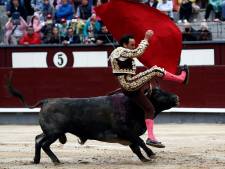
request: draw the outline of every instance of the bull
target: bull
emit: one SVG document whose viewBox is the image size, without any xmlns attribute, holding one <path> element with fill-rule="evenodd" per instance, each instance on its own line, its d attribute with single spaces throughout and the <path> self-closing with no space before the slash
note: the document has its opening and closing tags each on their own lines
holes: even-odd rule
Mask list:
<svg viewBox="0 0 225 169">
<path fill-rule="evenodd" d="M 23 95 L 14 88 L 10 80 L 9 79 L 8 87 L 10 94 L 17 97 L 21 100 L 23 104 L 30 108 L 41 107 L 39 115 L 39 123 L 43 132 L 42 134 L 36 136 L 35 141 L 35 150 L 34 163 L 36 164 L 40 163 L 41 155 L 41 148 L 47 154 L 54 164 L 60 164 L 59 160 L 50 148 L 50 145 L 58 139 L 63 144 L 65 144 L 67 140 L 65 133 L 70 133 L 76 135 L 79 139 L 80 144 L 84 144 L 88 140 L 95 140 L 113 143 L 118 143 L 129 146 L 131 150 L 135 153 L 142 162 L 146 162 L 150 160 L 143 156 L 140 148 L 142 148 L 149 158 L 151 158 L 156 154 L 149 148 L 148 148 L 140 136 L 144 134 L 146 130 L 145 121 L 145 114 L 143 110 L 134 103 L 127 97 L 121 93 L 116 93 L 111 95 L 87 98 L 61 98 L 45 99 L 40 101 L 33 106 L 28 106 L 25 101 Z M 162 111 L 177 106 L 179 100 L 177 95 L 164 91 L 157 87 L 152 89 L 148 89 L 145 93 L 155 107 L 155 117 Z"/>
</svg>

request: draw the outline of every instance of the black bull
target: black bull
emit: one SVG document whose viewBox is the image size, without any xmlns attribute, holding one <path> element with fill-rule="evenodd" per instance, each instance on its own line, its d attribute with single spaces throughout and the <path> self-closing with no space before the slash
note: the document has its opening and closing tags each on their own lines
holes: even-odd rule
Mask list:
<svg viewBox="0 0 225 169">
<path fill-rule="evenodd" d="M 37 136 L 35 140 L 35 152 L 34 163 L 39 163 L 41 156 L 41 147 L 55 164 L 61 163 L 52 151 L 51 152 L 50 145 L 58 139 L 63 145 L 67 141 L 65 133 L 70 133 L 75 135 L 80 138 L 80 143 L 84 144 L 88 139 L 114 143 L 119 143 L 124 145 L 128 145 L 131 149 L 139 158 L 142 162 L 149 161 L 142 154 L 140 148 L 144 150 L 148 157 L 151 158 L 154 154 L 151 149 L 147 147 L 143 140 L 139 136 L 145 133 L 146 129 L 145 122 L 145 112 L 135 104 L 127 97 L 120 93 L 108 96 L 104 96 L 88 98 L 58 98 L 41 100 L 34 106 L 29 108 L 41 106 L 41 110 L 39 114 L 39 122 L 42 129 L 43 133 Z M 151 101 L 155 108 L 155 117 L 162 111 L 178 105 L 178 97 L 175 95 L 164 91 L 158 88 L 153 88 L 151 94 L 148 93 L 147 96 Z M 9 90 L 11 94 L 18 97 L 26 105 L 22 95 L 11 86 L 9 84 Z"/>
</svg>

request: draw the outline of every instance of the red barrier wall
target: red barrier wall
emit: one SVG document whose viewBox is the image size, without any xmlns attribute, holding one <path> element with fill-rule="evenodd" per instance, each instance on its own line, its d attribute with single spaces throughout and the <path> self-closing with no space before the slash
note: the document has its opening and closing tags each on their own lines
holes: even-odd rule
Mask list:
<svg viewBox="0 0 225 169">
<path fill-rule="evenodd" d="M 47 58 L 48 68 L 41 68 L 37 69 L 33 68 L 21 69 L 13 69 L 13 81 L 16 87 L 23 92 L 29 104 L 33 104 L 40 99 L 56 97 L 87 97 L 103 95 L 117 88 L 118 86 L 117 82 L 111 72 L 111 68 L 71 68 L 72 62 L 71 60 L 73 51 L 107 51 L 108 55 L 113 49 L 112 45 L 100 46 L 86 46 L 78 45 L 74 46 L 52 45 L 41 45 L 39 46 L 0 46 L 0 107 L 22 107 L 18 100 L 9 97 L 5 88 L 5 78 L 11 69 L 12 65 L 12 52 L 47 52 Z M 212 107 L 219 108 L 217 107 L 225 108 L 225 101 L 224 97 L 225 93 L 225 42 L 187 42 L 183 44 L 183 49 L 214 49 L 215 55 L 215 66 L 194 66 L 190 67 L 190 71 L 191 75 L 190 80 L 190 84 L 186 86 L 169 82 L 161 81 L 160 84 L 162 88 L 178 94 L 181 99 L 181 107 Z M 68 56 L 69 61 L 67 67 L 62 69 L 56 68 L 52 63 L 52 59 L 55 53 L 60 51 L 63 52 Z M 144 70 L 142 68 L 138 70 Z"/>
<path fill-rule="evenodd" d="M 46 69 L 24 69 L 13 69 L 13 81 L 15 85 L 25 96 L 29 104 L 33 104 L 40 99 L 58 97 L 87 97 L 103 95 L 117 88 L 117 82 L 111 72 L 111 68 L 84 68 L 86 69 L 78 68 L 66 68 L 62 69 L 52 68 Z M 171 82 L 160 81 L 161 88 L 176 93 L 180 96 L 181 103 L 181 107 L 218 107 L 225 108 L 225 98 L 224 100 L 225 92 L 225 66 L 207 66 L 203 67 L 190 67 L 190 84 L 187 86 L 182 85 Z M 11 69 L 9 68 L 0 68 L 0 107 L 22 107 L 18 100 L 9 96 L 5 88 L 5 78 Z"/>
</svg>

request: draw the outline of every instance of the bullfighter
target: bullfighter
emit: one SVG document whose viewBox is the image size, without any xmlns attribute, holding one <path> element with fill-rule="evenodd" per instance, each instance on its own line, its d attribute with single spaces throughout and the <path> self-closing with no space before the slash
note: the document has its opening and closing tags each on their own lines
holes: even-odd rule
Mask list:
<svg viewBox="0 0 225 169">
<path fill-rule="evenodd" d="M 136 75 L 136 67 L 135 63 L 134 58 L 140 58 L 145 51 L 149 44 L 149 42 L 154 33 L 152 30 L 147 30 L 144 38 L 140 43 L 136 49 L 134 36 L 127 35 L 121 38 L 120 42 L 120 46 L 113 50 L 110 56 L 113 74 L 115 75 L 121 87 L 124 94 L 130 98 L 134 102 L 142 108 L 145 112 L 145 121 L 147 129 L 148 137 L 145 144 L 152 146 L 164 149 L 165 145 L 158 141 L 155 136 L 153 130 L 154 122 L 153 117 L 154 119 L 154 108 L 152 104 L 149 100 L 145 95 L 144 90 L 142 90 L 143 86 L 151 80 L 156 77 L 162 78 L 164 80 L 174 81 L 179 83 L 188 84 L 189 75 L 189 71 L 186 65 L 182 67 L 180 75 L 176 75 L 169 72 L 158 66 L 154 66 L 147 70 Z"/>
</svg>

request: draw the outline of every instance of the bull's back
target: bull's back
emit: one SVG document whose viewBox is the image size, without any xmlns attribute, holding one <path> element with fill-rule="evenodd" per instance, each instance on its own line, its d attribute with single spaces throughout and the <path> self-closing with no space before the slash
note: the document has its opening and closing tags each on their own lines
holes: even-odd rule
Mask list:
<svg viewBox="0 0 225 169">
<path fill-rule="evenodd" d="M 58 130 L 69 130 L 63 132 L 71 132 L 77 135 L 84 133 L 90 135 L 98 133 L 111 133 L 117 122 L 115 114 L 115 108 L 113 108 L 112 97 L 114 96 L 99 96 L 101 97 L 85 98 L 66 98 L 50 99 L 46 101 L 41 110 L 40 115 L 40 124 L 42 127 L 42 129 L 48 131 L 53 129 L 50 128 L 61 128 Z"/>
<path fill-rule="evenodd" d="M 88 119 L 92 120 L 96 118 L 107 117 L 112 109 L 112 105 L 110 99 L 109 99 L 105 97 L 96 97 L 94 98 L 63 98 L 49 99 L 43 106 L 41 110 L 41 114 L 45 114 L 49 116 L 54 116 L 58 114 L 62 114 L 60 115 L 63 116 L 71 118 L 82 118 L 82 120 L 86 120 L 89 121 Z"/>
</svg>

